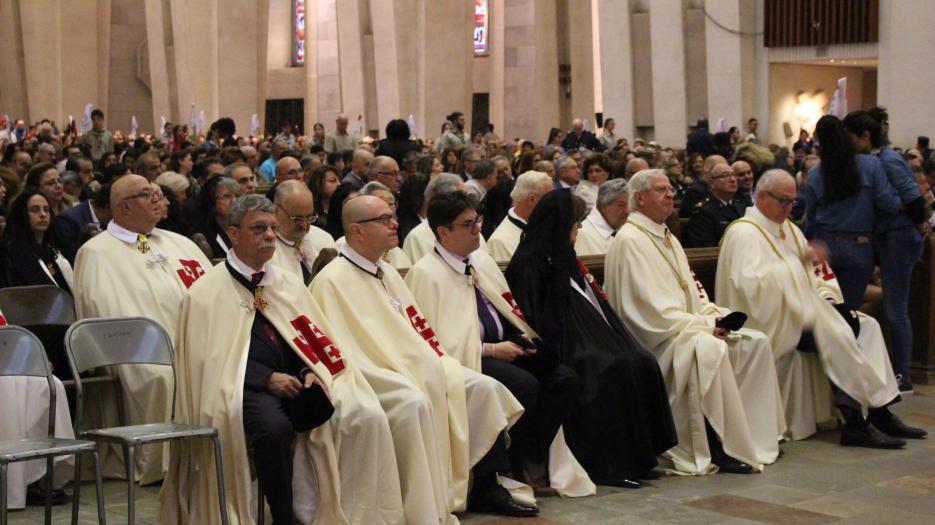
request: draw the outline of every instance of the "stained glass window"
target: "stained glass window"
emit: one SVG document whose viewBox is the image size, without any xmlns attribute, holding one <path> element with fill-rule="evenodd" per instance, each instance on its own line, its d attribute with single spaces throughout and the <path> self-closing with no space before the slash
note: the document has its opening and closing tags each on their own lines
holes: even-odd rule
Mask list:
<svg viewBox="0 0 935 525">
<path fill-rule="evenodd" d="M 474 16 L 475 21 L 474 30 L 474 52 L 475 56 L 488 55 L 488 37 L 489 17 L 488 4 L 487 0 L 474 0 L 475 9 Z"/>
<path fill-rule="evenodd" d="M 293 0 L 293 65 L 300 66 L 304 64 L 305 60 L 305 46 L 306 24 L 306 6 L 307 0 Z"/>
</svg>

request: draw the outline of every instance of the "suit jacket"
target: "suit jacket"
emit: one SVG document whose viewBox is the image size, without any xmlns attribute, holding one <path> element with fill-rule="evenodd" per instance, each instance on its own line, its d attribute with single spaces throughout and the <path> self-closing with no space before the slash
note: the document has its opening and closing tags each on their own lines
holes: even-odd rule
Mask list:
<svg viewBox="0 0 935 525">
<path fill-rule="evenodd" d="M 567 151 L 573 151 L 582 148 L 586 148 L 593 151 L 603 151 L 605 148 L 592 132 L 585 130 L 583 130 L 580 136 L 575 134 L 574 132 L 569 132 L 562 141 L 562 147 Z"/>
<path fill-rule="evenodd" d="M 66 248 L 72 252 L 76 252 L 80 233 L 82 228 L 93 221 L 90 201 L 84 201 L 76 206 L 65 210 L 57 217 L 54 223 L 60 239 L 68 245 Z M 103 230 L 105 225 L 100 225 Z"/>
</svg>

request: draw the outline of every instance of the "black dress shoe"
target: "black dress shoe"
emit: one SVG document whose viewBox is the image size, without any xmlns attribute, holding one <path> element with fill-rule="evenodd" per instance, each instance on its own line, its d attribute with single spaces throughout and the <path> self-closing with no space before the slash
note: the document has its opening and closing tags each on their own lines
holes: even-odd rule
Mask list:
<svg viewBox="0 0 935 525">
<path fill-rule="evenodd" d="M 621 488 L 634 489 L 638 489 L 642 487 L 642 484 L 638 481 L 634 479 L 626 478 L 619 478 L 621 479 L 604 480 L 601 484 Z"/>
<path fill-rule="evenodd" d="M 474 495 L 469 504 L 469 509 L 471 512 L 484 513 L 493 513 L 513 517 L 533 517 L 539 514 L 538 508 L 534 506 L 529 506 L 515 501 L 507 490 L 499 485 L 495 486 L 481 494 Z"/>
<path fill-rule="evenodd" d="M 637 476 L 638 479 L 643 480 L 657 480 L 662 478 L 662 474 L 658 471 L 651 469 Z"/>
<path fill-rule="evenodd" d="M 897 437 L 893 437 L 885 434 L 876 428 L 873 424 L 867 423 L 861 426 L 848 424 L 841 429 L 841 437 L 840 444 L 846 446 L 855 446 L 872 448 L 893 449 L 903 448 L 905 445 L 905 441 Z"/>
<path fill-rule="evenodd" d="M 46 497 L 45 490 L 35 484 L 27 486 L 26 497 L 26 502 L 28 506 L 45 506 Z M 52 505 L 61 505 L 67 502 L 67 495 L 63 489 L 52 489 Z"/>
<path fill-rule="evenodd" d="M 923 439 L 927 436 L 927 432 L 922 429 L 906 425 L 894 414 L 888 411 L 879 412 L 873 411 L 868 418 L 869 423 L 885 434 L 892 437 L 910 439 Z"/>
<path fill-rule="evenodd" d="M 719 468 L 719 472 L 723 473 L 742 474 L 751 474 L 754 472 L 754 468 L 750 465 L 726 455 L 713 461 Z"/>
</svg>

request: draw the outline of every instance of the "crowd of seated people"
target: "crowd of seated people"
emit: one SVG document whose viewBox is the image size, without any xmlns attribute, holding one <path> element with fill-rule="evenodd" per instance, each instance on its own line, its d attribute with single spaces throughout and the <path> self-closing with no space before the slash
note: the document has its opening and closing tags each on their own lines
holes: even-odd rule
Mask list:
<svg viewBox="0 0 935 525">
<path fill-rule="evenodd" d="M 464 511 L 534 517 L 539 496 L 587 497 L 600 484 L 635 489 L 666 474 L 757 473 L 782 458 L 781 441 L 811 437 L 821 423 L 842 418 L 841 445 L 898 449 L 926 433 L 902 422 L 887 408 L 913 392 L 908 370 L 912 333 L 908 312 L 909 275 L 931 230 L 935 160 L 922 136 L 918 148 L 895 149 L 884 132 L 885 108 L 821 118 L 812 138 L 805 129 L 791 148 L 760 145 L 755 129 L 711 134 L 702 118 L 680 146 L 619 136 L 611 118 L 597 135 L 580 119 L 537 140 L 467 132 L 463 113 L 454 111 L 434 140 L 411 137 L 404 119 L 388 121 L 382 141 L 354 133 L 341 113 L 332 131 L 317 122 L 310 136 L 288 123 L 266 136 L 239 136 L 233 119 L 223 117 L 201 132 L 170 123 L 156 135 L 129 136 L 107 129 L 103 111 L 93 111 L 93 129 L 81 134 L 48 121 L 0 131 L 1 287 L 53 285 L 74 296 L 78 317 L 145 316 L 161 324 L 176 345 L 177 420 L 219 428 L 229 514 L 249 523 L 255 511 L 247 454 L 253 454 L 275 524 L 324 518 L 327 523 L 449 523 Z M 169 523 L 219 522 L 211 454 L 202 449 L 149 446 L 134 466 L 138 483 L 163 483 L 159 513 Z M 130 423 L 166 421 L 171 413 L 172 374 L 145 367 L 119 371 Z M 719 248 L 715 301 L 697 280 L 685 248 Z M 38 473 L 10 480 L 11 508 L 42 502 Z M 124 476 L 119 452 L 101 455 L 105 476 Z M 592 275 L 581 256 L 604 256 L 603 283 Z M 864 314 L 866 300 L 884 303 L 882 320 Z M 893 358 L 888 355 L 879 324 L 887 324 Z M 100 413 L 117 410 L 114 400 L 101 399 Z"/>
</svg>

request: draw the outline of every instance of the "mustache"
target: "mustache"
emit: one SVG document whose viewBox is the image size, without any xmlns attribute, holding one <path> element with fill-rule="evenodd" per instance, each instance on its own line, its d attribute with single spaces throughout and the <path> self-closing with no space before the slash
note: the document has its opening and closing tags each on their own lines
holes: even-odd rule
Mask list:
<svg viewBox="0 0 935 525">
<path fill-rule="evenodd" d="M 264 250 L 262 251 L 268 250 L 275 249 L 276 245 L 274 240 L 273 242 L 264 242 L 259 245 L 259 250 Z"/>
</svg>

